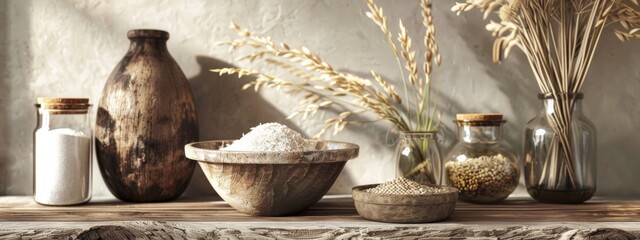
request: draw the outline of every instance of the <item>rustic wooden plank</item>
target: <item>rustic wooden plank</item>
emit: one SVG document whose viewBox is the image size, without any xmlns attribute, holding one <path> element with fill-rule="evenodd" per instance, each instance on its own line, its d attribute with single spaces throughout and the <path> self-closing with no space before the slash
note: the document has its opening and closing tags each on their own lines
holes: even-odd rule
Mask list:
<svg viewBox="0 0 640 240">
<path fill-rule="evenodd" d="M 59 207 L 53 207 L 38 205 L 29 197 L 0 197 L 0 221 L 134 221 L 141 220 L 164 221 L 174 221 L 243 222 L 321 222 L 328 223 L 337 221 L 342 222 L 367 222 L 356 213 L 351 197 L 332 197 L 323 199 L 317 204 L 299 215 L 284 217 L 258 217 L 237 212 L 227 204 L 216 198 L 182 199 L 172 202 L 136 204 L 110 200 L 96 200 L 84 205 Z M 484 205 L 458 202 L 455 210 L 451 217 L 443 222 L 450 223 L 535 222 L 640 222 L 640 200 L 628 200 L 596 199 L 587 203 L 575 205 L 545 204 L 538 203 L 530 199 L 510 199 L 500 204 L 490 205 Z"/>
<path fill-rule="evenodd" d="M 272 226 L 246 225 L 242 226 L 225 224 L 198 223 L 186 222 L 167 222 L 148 221 L 144 222 L 77 223 L 33 223 L 18 225 L 14 223 L 0 223 L 0 238 L 5 239 L 142 239 L 448 239 L 452 238 L 459 239 L 636 239 L 640 238 L 640 228 L 627 226 L 603 227 L 569 225 L 559 226 L 493 225 L 455 224 L 389 225 L 357 226 L 300 226 L 278 225 Z"/>
</svg>

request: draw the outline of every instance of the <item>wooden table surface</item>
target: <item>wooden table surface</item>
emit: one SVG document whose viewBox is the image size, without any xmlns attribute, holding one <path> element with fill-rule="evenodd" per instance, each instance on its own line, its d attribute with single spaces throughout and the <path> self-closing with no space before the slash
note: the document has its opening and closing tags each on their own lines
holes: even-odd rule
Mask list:
<svg viewBox="0 0 640 240">
<path fill-rule="evenodd" d="M 34 202 L 31 197 L 0 197 L 0 221 L 130 221 L 145 220 L 195 222 L 336 222 L 362 222 L 366 221 L 357 214 L 350 196 L 327 197 L 308 210 L 298 215 L 283 217 L 258 217 L 240 213 L 236 211 L 224 202 L 214 198 L 182 199 L 173 202 L 136 204 L 121 202 L 113 199 L 103 200 L 97 199 L 83 205 L 59 207 L 42 206 Z M 482 223 L 505 222 L 636 222 L 640 223 L 640 200 L 595 199 L 583 204 L 572 205 L 546 204 L 538 203 L 528 198 L 507 199 L 500 204 L 486 205 L 458 202 L 453 215 L 444 223 Z"/>
<path fill-rule="evenodd" d="M 36 204 L 31 197 L 0 197 L 0 239 L 223 239 L 429 239 L 640 239 L 640 200 L 595 199 L 584 204 L 572 205 L 540 204 L 528 198 L 513 198 L 495 205 L 482 205 L 459 202 L 452 216 L 443 222 L 424 224 L 392 224 L 367 221 L 357 214 L 350 196 L 331 196 L 324 199 L 308 210 L 298 215 L 283 217 L 257 217 L 239 213 L 224 202 L 214 198 L 182 199 L 173 202 L 137 204 L 126 203 L 111 199 L 95 199 L 84 205 L 61 207 L 49 207 Z"/>
</svg>

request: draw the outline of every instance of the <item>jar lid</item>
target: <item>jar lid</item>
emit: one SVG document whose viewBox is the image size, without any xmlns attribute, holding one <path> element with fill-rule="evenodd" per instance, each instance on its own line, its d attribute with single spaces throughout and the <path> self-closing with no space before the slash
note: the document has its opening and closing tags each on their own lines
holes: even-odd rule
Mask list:
<svg viewBox="0 0 640 240">
<path fill-rule="evenodd" d="M 503 115 L 499 113 L 470 113 L 466 114 L 457 114 L 455 118 L 459 121 L 502 121 L 503 119 Z"/>
<path fill-rule="evenodd" d="M 42 109 L 51 110 L 59 110 L 63 111 L 68 110 L 82 110 L 86 111 L 90 106 L 88 98 L 56 98 L 42 97 L 38 97 L 36 106 Z"/>
<path fill-rule="evenodd" d="M 456 117 L 457 122 L 460 124 L 476 126 L 498 126 L 506 121 L 503 120 L 503 115 L 499 113 L 468 113 L 466 114 L 457 114 Z"/>
<path fill-rule="evenodd" d="M 89 100 L 88 98 L 56 98 L 42 97 L 38 97 L 37 99 L 37 103 L 42 104 L 88 104 Z"/>
</svg>

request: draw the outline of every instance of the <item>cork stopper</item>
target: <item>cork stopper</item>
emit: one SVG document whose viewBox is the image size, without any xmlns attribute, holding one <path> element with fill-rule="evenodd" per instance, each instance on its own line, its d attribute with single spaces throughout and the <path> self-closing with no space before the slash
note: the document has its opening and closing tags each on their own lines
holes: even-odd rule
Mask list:
<svg viewBox="0 0 640 240">
<path fill-rule="evenodd" d="M 42 97 L 38 97 L 36 107 L 46 110 L 63 111 L 70 111 L 75 112 L 79 111 L 82 112 L 86 112 L 90 106 L 88 98 L 58 98 Z"/>
<path fill-rule="evenodd" d="M 42 97 L 38 97 L 37 99 L 37 103 L 40 104 L 88 104 L 89 100 L 88 98 L 56 98 Z"/>
<path fill-rule="evenodd" d="M 464 125 L 481 126 L 498 126 L 506 121 L 503 120 L 503 115 L 499 113 L 470 113 L 466 114 L 456 114 L 456 121 L 460 124 Z"/>
<path fill-rule="evenodd" d="M 471 113 L 467 114 L 457 114 L 456 116 L 456 120 L 461 121 L 502 121 L 503 115 L 499 113 Z"/>
</svg>

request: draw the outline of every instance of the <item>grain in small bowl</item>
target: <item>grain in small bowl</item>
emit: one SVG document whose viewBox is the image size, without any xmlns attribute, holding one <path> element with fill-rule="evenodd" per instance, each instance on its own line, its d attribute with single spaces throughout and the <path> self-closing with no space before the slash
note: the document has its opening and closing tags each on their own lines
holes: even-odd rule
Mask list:
<svg viewBox="0 0 640 240">
<path fill-rule="evenodd" d="M 398 178 L 382 184 L 376 184 L 357 186 L 352 189 L 352 193 L 356 209 L 360 216 L 366 219 L 380 222 L 401 223 L 421 223 L 441 221 L 449 217 L 455 208 L 455 205 L 458 198 L 458 189 L 446 186 L 431 186 L 418 184 L 405 178 Z"/>
</svg>

